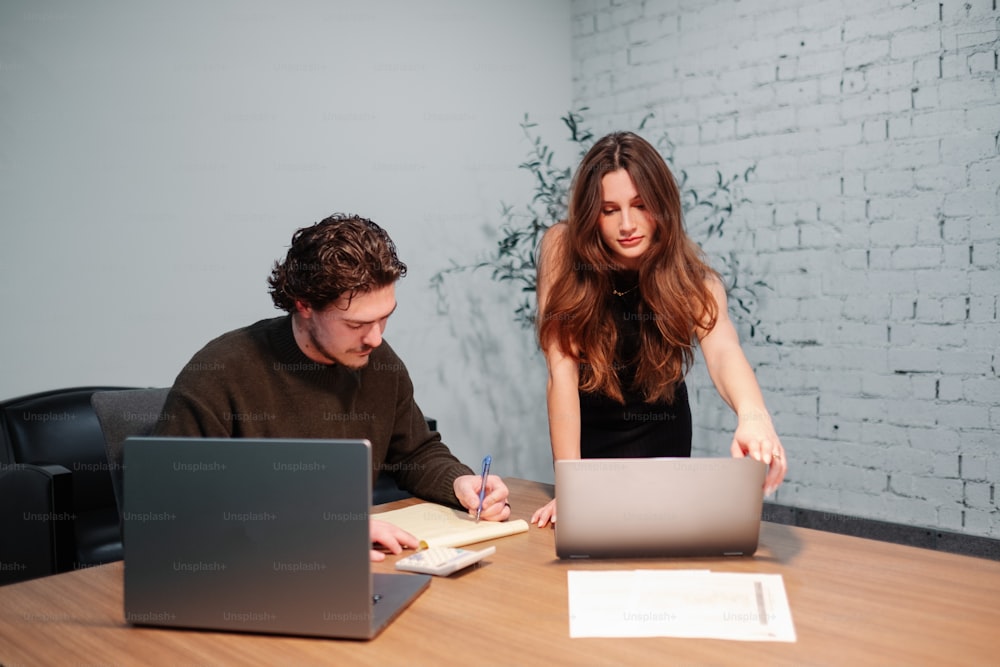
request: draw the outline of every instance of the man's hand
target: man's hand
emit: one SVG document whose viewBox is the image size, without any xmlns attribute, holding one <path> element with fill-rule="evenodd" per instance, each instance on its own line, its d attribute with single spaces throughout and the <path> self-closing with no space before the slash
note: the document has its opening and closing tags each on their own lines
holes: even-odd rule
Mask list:
<svg viewBox="0 0 1000 667">
<path fill-rule="evenodd" d="M 487 492 L 483 501 L 483 509 L 479 519 L 490 521 L 505 521 L 511 516 L 511 509 L 507 501 L 509 493 L 508 489 L 500 477 L 493 475 L 487 475 Z M 478 475 L 463 475 L 454 480 L 454 492 L 460 503 L 469 510 L 471 515 L 475 516 L 479 503 L 479 495 L 482 478 Z"/>
<path fill-rule="evenodd" d="M 400 554 L 404 548 L 417 549 L 420 543 L 416 537 L 388 522 L 372 519 L 369 524 L 372 544 L 378 544 L 387 551 L 394 554 Z M 375 562 L 384 561 L 386 553 L 378 549 L 371 549 L 370 554 L 371 561 Z"/>
</svg>

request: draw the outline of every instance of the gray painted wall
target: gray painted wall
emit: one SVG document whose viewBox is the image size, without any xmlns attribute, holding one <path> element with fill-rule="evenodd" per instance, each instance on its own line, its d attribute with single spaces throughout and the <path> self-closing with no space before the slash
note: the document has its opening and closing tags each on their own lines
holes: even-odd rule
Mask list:
<svg viewBox="0 0 1000 667">
<path fill-rule="evenodd" d="M 489 242 L 482 230 L 499 218 L 500 202 L 530 197 L 530 184 L 516 168 L 527 149 L 518 124 L 527 110 L 555 120 L 571 103 L 569 3 L 378 0 L 364 3 L 311 0 L 154 3 L 57 1 L 0 3 L 0 308 L 0 398 L 82 384 L 167 385 L 202 344 L 226 331 L 275 314 L 264 283 L 274 260 L 284 255 L 293 231 L 338 210 L 367 215 L 389 229 L 411 271 L 398 288 L 400 305 L 386 336 L 410 367 L 421 407 L 438 419 L 447 443 L 474 467 L 491 450 L 499 474 L 551 477 L 544 411 L 529 416 L 536 437 L 502 429 L 527 408 L 519 390 L 498 394 L 495 387 L 510 381 L 508 357 L 517 357 L 530 372 L 545 373 L 527 341 L 496 303 L 506 297 L 482 275 L 449 285 L 450 315 L 440 315 L 428 278 L 453 260 L 469 261 Z M 535 392 L 544 392 L 544 375 L 525 381 Z"/>
</svg>

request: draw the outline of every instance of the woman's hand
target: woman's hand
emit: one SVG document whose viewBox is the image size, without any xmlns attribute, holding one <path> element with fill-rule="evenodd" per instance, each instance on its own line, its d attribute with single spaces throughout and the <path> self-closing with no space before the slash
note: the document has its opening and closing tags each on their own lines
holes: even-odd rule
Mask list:
<svg viewBox="0 0 1000 667">
<path fill-rule="evenodd" d="M 532 516 L 530 523 L 535 524 L 537 523 L 538 527 L 544 527 L 550 522 L 555 525 L 556 519 L 556 500 L 554 499 L 542 507 L 536 510 Z"/>
<path fill-rule="evenodd" d="M 750 457 L 769 466 L 764 489 L 765 495 L 771 495 L 781 483 L 787 471 L 788 465 L 784 450 L 767 413 L 760 410 L 739 415 L 739 422 L 731 446 L 731 452 L 734 457 Z"/>
</svg>

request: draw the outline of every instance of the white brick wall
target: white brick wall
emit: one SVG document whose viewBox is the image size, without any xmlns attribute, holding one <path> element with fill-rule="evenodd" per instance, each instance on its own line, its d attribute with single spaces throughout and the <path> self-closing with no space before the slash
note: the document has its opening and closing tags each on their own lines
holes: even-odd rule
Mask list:
<svg viewBox="0 0 1000 667">
<path fill-rule="evenodd" d="M 666 130 L 677 145 L 675 162 L 697 181 L 758 166 L 726 238 L 705 243 L 710 255 L 736 248 L 751 275 L 768 283 L 756 311 L 773 343 L 741 333 L 792 462 L 777 502 L 1000 538 L 1000 171 L 1000 10 L 994 0 L 646 0 L 573 1 L 574 104 L 591 108 L 587 116 L 596 132 L 633 128 L 649 110 L 657 115 L 646 136 Z M 698 453 L 720 455 L 726 452 L 734 421 L 699 365 L 691 375 Z"/>
</svg>

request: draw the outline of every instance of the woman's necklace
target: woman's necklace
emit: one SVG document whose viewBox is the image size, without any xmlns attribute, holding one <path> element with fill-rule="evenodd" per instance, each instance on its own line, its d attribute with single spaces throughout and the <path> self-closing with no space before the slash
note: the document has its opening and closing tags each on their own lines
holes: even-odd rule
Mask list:
<svg viewBox="0 0 1000 667">
<path fill-rule="evenodd" d="M 612 287 L 612 292 L 615 296 L 622 297 L 630 293 L 638 288 L 640 286 L 637 284 L 629 289 L 624 291 L 620 291 Z"/>
</svg>

